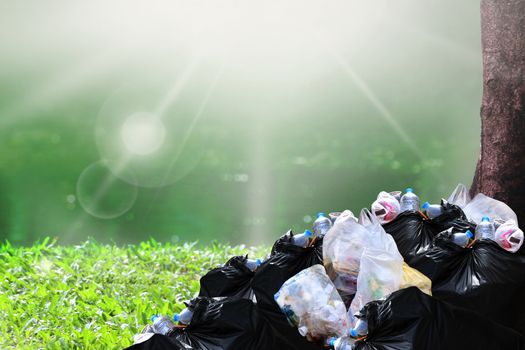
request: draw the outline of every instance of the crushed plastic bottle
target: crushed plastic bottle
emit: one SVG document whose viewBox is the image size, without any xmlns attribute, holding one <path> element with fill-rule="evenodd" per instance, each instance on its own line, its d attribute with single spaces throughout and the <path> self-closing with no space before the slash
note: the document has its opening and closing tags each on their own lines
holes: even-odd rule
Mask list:
<svg viewBox="0 0 525 350">
<path fill-rule="evenodd" d="M 428 218 L 431 219 L 435 218 L 439 216 L 443 213 L 443 207 L 439 204 L 430 204 L 429 202 L 425 202 L 422 206 L 422 209 L 424 209 Z"/>
<path fill-rule="evenodd" d="M 350 336 L 354 338 L 367 335 L 368 333 L 368 324 L 366 320 L 359 318 L 356 323 L 354 327 L 350 330 Z"/>
<path fill-rule="evenodd" d="M 324 213 L 318 213 L 317 215 L 317 219 L 314 221 L 313 226 L 313 232 L 315 237 L 321 237 L 325 235 L 332 226 L 332 221 L 327 217 L 326 217 Z"/>
<path fill-rule="evenodd" d="M 310 230 L 305 230 L 304 233 L 295 235 L 292 238 L 292 243 L 297 246 L 303 247 L 304 248 L 308 246 L 309 245 L 313 238 L 313 234 Z"/>
<path fill-rule="evenodd" d="M 335 223 L 336 219 L 341 215 L 341 212 L 330 212 L 329 215 L 329 217 L 332 222 L 332 224 Z"/>
<path fill-rule="evenodd" d="M 464 208 L 471 200 L 470 196 L 469 191 L 466 186 L 460 183 L 457 186 L 449 197 L 447 201 L 448 203 L 456 205 L 460 207 L 460 208 Z"/>
<path fill-rule="evenodd" d="M 461 247 L 465 248 L 470 242 L 470 241 L 474 236 L 474 234 L 469 230 L 468 230 L 464 233 L 456 233 L 451 236 L 451 241 L 455 244 Z"/>
<path fill-rule="evenodd" d="M 372 214 L 373 212 L 382 225 L 390 222 L 396 218 L 401 211 L 400 204 L 396 198 L 390 194 L 383 191 L 378 194 L 376 201 L 373 202 L 371 206 Z"/>
<path fill-rule="evenodd" d="M 342 337 L 348 334 L 349 330 L 349 324 L 346 311 L 346 307 L 322 265 L 317 264 L 300 272 L 285 282 L 279 291 L 275 294 L 274 299 L 288 319 L 290 323 L 297 327 L 299 332 L 309 340 L 313 341 L 326 340 L 332 337 Z"/>
<path fill-rule="evenodd" d="M 518 226 L 515 221 L 509 220 L 499 226 L 496 230 L 494 236 L 495 241 L 504 249 L 510 252 L 514 253 L 518 251 L 521 247 L 523 243 L 524 239 L 524 234 L 522 230 Z"/>
<path fill-rule="evenodd" d="M 154 333 L 165 335 L 168 335 L 175 327 L 174 323 L 172 322 L 170 318 L 165 316 L 153 315 L 151 319 L 152 321 L 152 325 L 151 327 Z"/>
<path fill-rule="evenodd" d="M 355 348 L 356 339 L 355 339 L 348 337 L 343 337 L 339 338 L 330 338 L 328 345 L 334 348 L 334 350 L 354 350 Z"/>
<path fill-rule="evenodd" d="M 190 308 L 186 308 L 179 313 L 174 314 L 173 319 L 174 322 L 178 322 L 179 324 L 188 325 L 191 323 L 191 320 L 193 316 L 193 310 L 189 309 Z"/>
<path fill-rule="evenodd" d="M 406 193 L 402 196 L 400 200 L 401 210 L 402 212 L 407 211 L 418 211 L 420 208 L 420 201 L 419 197 L 415 194 L 412 188 L 406 188 Z"/>
<path fill-rule="evenodd" d="M 475 231 L 477 240 L 478 239 L 489 239 L 494 240 L 495 236 L 494 237 L 495 229 L 494 225 L 491 221 L 489 217 L 485 216 L 483 216 L 481 221 L 477 226 Z"/>
</svg>

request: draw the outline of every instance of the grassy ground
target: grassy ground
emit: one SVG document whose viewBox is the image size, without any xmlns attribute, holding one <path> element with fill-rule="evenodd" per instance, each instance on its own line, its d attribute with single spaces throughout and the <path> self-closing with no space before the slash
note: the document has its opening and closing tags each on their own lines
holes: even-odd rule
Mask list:
<svg viewBox="0 0 525 350">
<path fill-rule="evenodd" d="M 26 248 L 16 248 L 7 243 L 0 245 L 0 348 L 45 349 L 70 349 L 74 348 L 119 349 L 131 345 L 132 337 L 148 322 L 152 314 L 157 313 L 169 315 L 184 308 L 182 302 L 193 297 L 199 288 L 199 278 L 211 268 L 225 262 L 230 256 L 248 253 L 252 256 L 261 256 L 269 250 L 260 248 L 233 247 L 215 244 L 205 247 L 187 243 L 179 245 L 161 244 L 153 240 L 136 245 L 121 247 L 88 241 L 78 246 L 60 246 L 48 239 Z"/>
</svg>

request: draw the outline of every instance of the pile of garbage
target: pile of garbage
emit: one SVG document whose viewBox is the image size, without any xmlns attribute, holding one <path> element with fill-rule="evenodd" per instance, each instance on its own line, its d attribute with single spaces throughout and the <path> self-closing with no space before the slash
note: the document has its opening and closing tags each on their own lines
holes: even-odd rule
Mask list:
<svg viewBox="0 0 525 350">
<path fill-rule="evenodd" d="M 524 235 L 518 224 L 516 214 L 506 204 L 481 194 L 471 199 L 465 186 L 460 183 L 447 200 L 443 199 L 440 204 L 421 203 L 415 191 L 409 187 L 405 192 L 380 192 L 375 201 L 356 216 L 350 211 L 319 213 L 310 230 L 296 235 L 290 230 L 276 241 L 268 257 L 256 259 L 240 256 L 233 257 L 222 266 L 215 268 L 201 278 L 199 296 L 185 303 L 187 308 L 173 317 L 154 315 L 151 324 L 146 326 L 129 349 L 262 350 L 286 349 L 299 350 L 332 349 L 339 350 L 466 349 L 525 349 L 525 260 Z"/>
</svg>

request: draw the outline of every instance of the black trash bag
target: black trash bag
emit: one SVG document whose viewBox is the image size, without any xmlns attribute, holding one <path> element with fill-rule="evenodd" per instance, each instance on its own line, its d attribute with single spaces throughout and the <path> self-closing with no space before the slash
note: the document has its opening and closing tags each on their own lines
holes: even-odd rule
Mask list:
<svg viewBox="0 0 525 350">
<path fill-rule="evenodd" d="M 470 248 L 463 248 L 451 242 L 450 237 L 454 230 L 448 230 L 437 236 L 431 248 L 423 255 L 418 258 L 413 266 L 426 275 L 432 280 L 432 292 L 435 297 L 461 307 L 475 311 L 501 324 L 513 328 L 525 336 L 525 246 L 516 253 L 507 252 L 494 241 L 486 239 L 478 240 Z"/>
<path fill-rule="evenodd" d="M 204 297 L 223 297 L 230 296 L 254 300 L 254 294 L 251 285 L 251 281 L 255 273 L 245 266 L 247 256 L 234 256 L 224 266 L 215 268 L 210 271 L 200 279 L 200 289 L 199 296 Z"/>
<path fill-rule="evenodd" d="M 291 238 L 294 234 L 290 231 L 276 241 L 273 247 L 271 256 L 258 268 L 252 281 L 252 287 L 256 296 L 257 303 L 257 307 L 261 315 L 268 323 L 272 329 L 272 333 L 276 340 L 275 347 L 267 349 L 298 350 L 322 350 L 323 347 L 309 342 L 299 334 L 297 328 L 289 324 L 286 317 L 275 301 L 274 296 L 279 290 L 286 280 L 294 276 L 301 271 L 314 265 L 323 263 L 322 250 L 323 238 L 317 238 L 310 247 L 305 248 L 296 246 L 291 243 Z"/>
<path fill-rule="evenodd" d="M 414 260 L 427 251 L 430 247 L 434 239 L 439 233 L 452 227 L 459 231 L 465 232 L 467 230 L 475 231 L 475 225 L 469 222 L 462 210 L 457 206 L 442 200 L 441 203 L 443 210 L 443 214 L 433 219 L 427 219 L 420 213 L 416 211 L 407 211 L 400 214 L 391 222 L 383 225 L 385 231 L 393 237 L 402 256 L 409 265 L 413 266 Z"/>
<path fill-rule="evenodd" d="M 190 324 L 185 328 L 176 328 L 169 336 L 156 335 L 144 342 L 129 347 L 130 350 L 242 350 L 252 349 L 257 350 L 274 349 L 274 341 L 272 331 L 264 319 L 261 319 L 254 303 L 250 300 L 237 298 L 197 298 L 191 302 L 194 308 L 194 313 Z"/>
<path fill-rule="evenodd" d="M 368 320 L 368 336 L 365 340 L 356 344 L 356 350 L 463 350 L 468 349 L 485 350 L 525 350 L 525 342 L 522 336 L 516 332 L 474 312 L 457 307 L 424 294 L 416 286 L 394 292 L 385 300 L 368 303 L 361 311 L 364 318 Z"/>
</svg>

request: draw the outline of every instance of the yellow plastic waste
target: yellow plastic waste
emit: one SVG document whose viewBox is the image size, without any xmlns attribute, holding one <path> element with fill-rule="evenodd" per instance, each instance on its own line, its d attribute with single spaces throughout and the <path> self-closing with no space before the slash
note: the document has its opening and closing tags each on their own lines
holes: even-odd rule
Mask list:
<svg viewBox="0 0 525 350">
<path fill-rule="evenodd" d="M 432 289 L 432 283 L 430 279 L 419 271 L 411 267 L 407 264 L 403 262 L 403 279 L 401 284 L 400 289 L 407 288 L 412 286 L 416 286 L 423 292 L 428 295 L 432 296 L 431 287 Z"/>
</svg>

